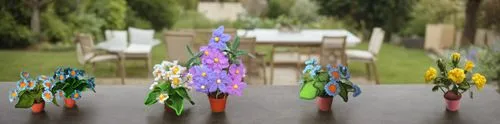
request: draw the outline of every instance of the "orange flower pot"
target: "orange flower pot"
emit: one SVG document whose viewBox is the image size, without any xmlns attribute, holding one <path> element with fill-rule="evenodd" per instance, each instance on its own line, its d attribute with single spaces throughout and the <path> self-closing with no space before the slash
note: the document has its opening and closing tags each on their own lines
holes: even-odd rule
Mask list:
<svg viewBox="0 0 500 124">
<path fill-rule="evenodd" d="M 317 104 L 320 111 L 331 111 L 331 107 L 333 99 L 333 97 L 318 97 L 316 101 L 316 105 Z"/>
<path fill-rule="evenodd" d="M 31 108 L 33 113 L 39 113 L 43 111 L 44 111 L 45 102 L 42 102 L 38 103 L 34 103 Z"/>
<path fill-rule="evenodd" d="M 64 99 L 65 105 L 65 107 L 68 108 L 74 108 L 76 101 L 70 98 L 66 98 Z"/>
<path fill-rule="evenodd" d="M 217 99 L 213 97 L 209 96 L 209 100 L 212 112 L 224 112 L 226 104 L 227 96 L 228 95 L 224 95 L 224 96 L 218 99 Z"/>
</svg>

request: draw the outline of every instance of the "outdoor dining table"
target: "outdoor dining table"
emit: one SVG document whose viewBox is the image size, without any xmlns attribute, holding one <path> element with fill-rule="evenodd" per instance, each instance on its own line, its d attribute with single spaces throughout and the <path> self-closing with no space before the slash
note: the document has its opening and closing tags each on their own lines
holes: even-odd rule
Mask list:
<svg viewBox="0 0 500 124">
<path fill-rule="evenodd" d="M 272 47 L 271 60 L 274 61 L 274 55 L 276 51 L 275 48 L 278 47 L 301 47 L 318 48 L 321 46 L 322 42 L 324 36 L 346 36 L 346 47 L 353 47 L 360 43 L 361 39 L 356 36 L 352 33 L 344 29 L 304 29 L 297 32 L 283 32 L 276 29 L 257 29 L 249 30 L 239 29 L 236 34 L 241 37 L 256 37 L 256 44 L 265 45 L 271 45 Z M 270 61 L 271 71 L 271 86 L 274 79 L 274 69 L 275 63 Z"/>
<path fill-rule="evenodd" d="M 488 86 L 480 92 L 475 92 L 475 97 L 471 100 L 466 92 L 461 101 L 461 109 L 457 112 L 446 112 L 442 92 L 431 92 L 432 85 L 361 85 L 363 93 L 355 98 L 350 97 L 348 103 L 343 102 L 340 97 L 335 97 L 333 103 L 331 112 L 319 112 L 314 101 L 301 100 L 298 96 L 299 86 L 258 86 L 250 85 L 244 92 L 242 96 L 228 96 L 225 112 L 221 113 L 211 113 L 207 96 L 201 93 L 189 92 L 196 104 L 192 105 L 185 101 L 184 112 L 179 117 L 170 111 L 165 111 L 162 104 L 156 104 L 149 107 L 144 106 L 143 102 L 149 86 L 145 85 L 97 85 L 96 93 L 84 92 L 82 98 L 77 101 L 77 109 L 67 109 L 62 107 L 64 103 L 59 99 L 60 108 L 50 103 L 45 104 L 45 113 L 34 114 L 28 109 L 14 109 L 14 103 L 9 103 L 7 96 L 8 88 L 14 87 L 14 83 L 0 83 L 0 124 L 26 124 L 30 123 L 45 124 L 63 124 L 67 123 L 80 124 L 134 124 L 183 123 L 202 124 L 206 123 L 229 124 L 314 124 L 322 123 L 329 124 L 498 124 L 500 120 L 500 96 L 492 86 Z"/>
</svg>

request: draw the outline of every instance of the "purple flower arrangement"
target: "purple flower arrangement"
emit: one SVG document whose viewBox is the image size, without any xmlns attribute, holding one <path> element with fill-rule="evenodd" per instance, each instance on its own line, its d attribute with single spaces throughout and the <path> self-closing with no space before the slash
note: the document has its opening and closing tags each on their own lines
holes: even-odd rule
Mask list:
<svg viewBox="0 0 500 124">
<path fill-rule="evenodd" d="M 210 97 L 219 99 L 228 95 L 234 95 L 241 96 L 244 88 L 248 85 L 244 81 L 246 71 L 245 67 L 240 58 L 241 55 L 248 55 L 248 53 L 238 49 L 239 45 L 239 39 L 237 36 L 234 41 L 230 43 L 231 36 L 227 34 L 224 34 L 224 27 L 220 26 L 213 32 L 211 37 L 207 46 L 200 47 L 200 52 L 195 54 L 191 50 L 188 46 L 187 48 L 192 58 L 187 62 L 187 66 L 189 69 L 189 73 L 193 74 L 193 82 L 190 86 L 198 92 L 206 93 Z"/>
</svg>

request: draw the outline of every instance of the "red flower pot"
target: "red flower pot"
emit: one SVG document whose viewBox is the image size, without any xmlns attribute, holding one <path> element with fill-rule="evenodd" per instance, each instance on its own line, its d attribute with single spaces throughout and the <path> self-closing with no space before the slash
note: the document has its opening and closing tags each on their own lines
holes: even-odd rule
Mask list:
<svg viewBox="0 0 500 124">
<path fill-rule="evenodd" d="M 31 108 L 33 113 L 39 113 L 43 111 L 44 111 L 45 102 L 42 102 L 38 103 L 34 103 Z"/>
<path fill-rule="evenodd" d="M 75 104 L 75 100 L 74 100 L 70 98 L 66 98 L 64 99 L 65 105 L 65 107 L 68 108 L 74 108 Z"/>
<path fill-rule="evenodd" d="M 446 92 L 444 96 L 446 104 L 446 108 L 449 112 L 450 111 L 454 112 L 459 110 L 460 108 L 460 102 L 461 96 L 462 95 L 451 92 L 447 91 L 449 92 Z"/>
<path fill-rule="evenodd" d="M 224 112 L 226 104 L 227 96 L 228 95 L 223 95 L 223 97 L 218 98 L 218 99 L 214 97 L 209 96 L 209 100 L 212 112 Z"/>
<path fill-rule="evenodd" d="M 318 97 L 318 100 L 317 98 L 316 104 L 317 104 L 320 111 L 331 111 L 331 107 L 333 99 L 333 97 Z"/>
</svg>

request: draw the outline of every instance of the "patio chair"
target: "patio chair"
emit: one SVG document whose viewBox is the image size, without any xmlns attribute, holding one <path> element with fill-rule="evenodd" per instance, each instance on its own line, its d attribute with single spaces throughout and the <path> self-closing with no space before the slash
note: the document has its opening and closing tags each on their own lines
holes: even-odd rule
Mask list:
<svg viewBox="0 0 500 124">
<path fill-rule="evenodd" d="M 251 56 L 243 56 L 242 59 L 243 62 L 246 66 L 248 74 L 252 74 L 253 75 L 255 74 L 263 78 L 264 84 L 265 86 L 267 83 L 267 81 L 266 64 L 264 60 L 265 55 L 264 53 L 260 53 L 255 51 L 256 42 L 256 38 L 254 37 L 241 37 L 240 40 L 240 45 L 239 49 L 247 51 L 249 53 L 250 53 L 256 57 L 254 58 L 249 57 Z M 262 73 L 259 73 L 258 69 L 262 69 Z"/>
<path fill-rule="evenodd" d="M 186 47 L 188 44 L 191 48 L 194 43 L 194 34 L 190 32 L 169 31 L 164 34 L 164 41 L 166 48 L 167 55 L 166 56 L 167 60 L 177 60 L 181 63 L 185 64 L 191 57 L 186 51 Z"/>
<path fill-rule="evenodd" d="M 385 33 L 382 29 L 378 28 L 374 28 L 374 29 L 370 38 L 369 46 L 368 51 L 360 50 L 347 50 L 346 52 L 348 60 L 349 61 L 356 61 L 361 62 L 366 64 L 366 68 L 368 73 L 368 79 L 371 80 L 371 75 L 373 72 L 375 79 L 376 85 L 380 84 L 379 78 L 377 73 L 376 64 L 376 58 L 378 54 L 382 44 L 384 37 Z"/>
<path fill-rule="evenodd" d="M 346 38 L 345 36 L 337 37 L 328 36 L 324 36 L 322 42 L 322 44 L 320 50 L 320 64 L 324 66 L 330 64 L 333 66 L 337 65 L 339 63 L 343 65 L 347 66 L 347 62 L 346 49 Z"/>
<path fill-rule="evenodd" d="M 146 30 L 134 28 L 129 28 L 130 43 L 126 49 L 124 51 L 125 59 L 128 60 L 132 59 L 133 60 L 145 60 L 146 64 L 146 68 L 148 68 L 148 72 L 152 72 L 151 60 L 152 58 L 151 52 L 153 47 L 159 44 L 159 41 L 155 40 L 154 37 L 154 30 Z M 148 77 L 152 77 L 150 73 L 148 73 Z"/>
<path fill-rule="evenodd" d="M 92 65 L 92 73 L 95 73 L 95 69 L 96 63 L 111 61 L 117 62 L 116 63 L 117 69 L 117 74 L 120 75 L 122 84 L 125 84 L 124 80 L 125 78 L 125 70 L 123 61 L 123 57 L 119 54 L 108 54 L 110 53 L 105 54 L 101 54 L 97 53 L 94 49 L 94 45 L 92 36 L 91 35 L 81 34 L 77 34 L 76 39 L 76 48 L 77 58 L 78 62 L 84 66 L 84 69 L 88 63 Z"/>
</svg>

